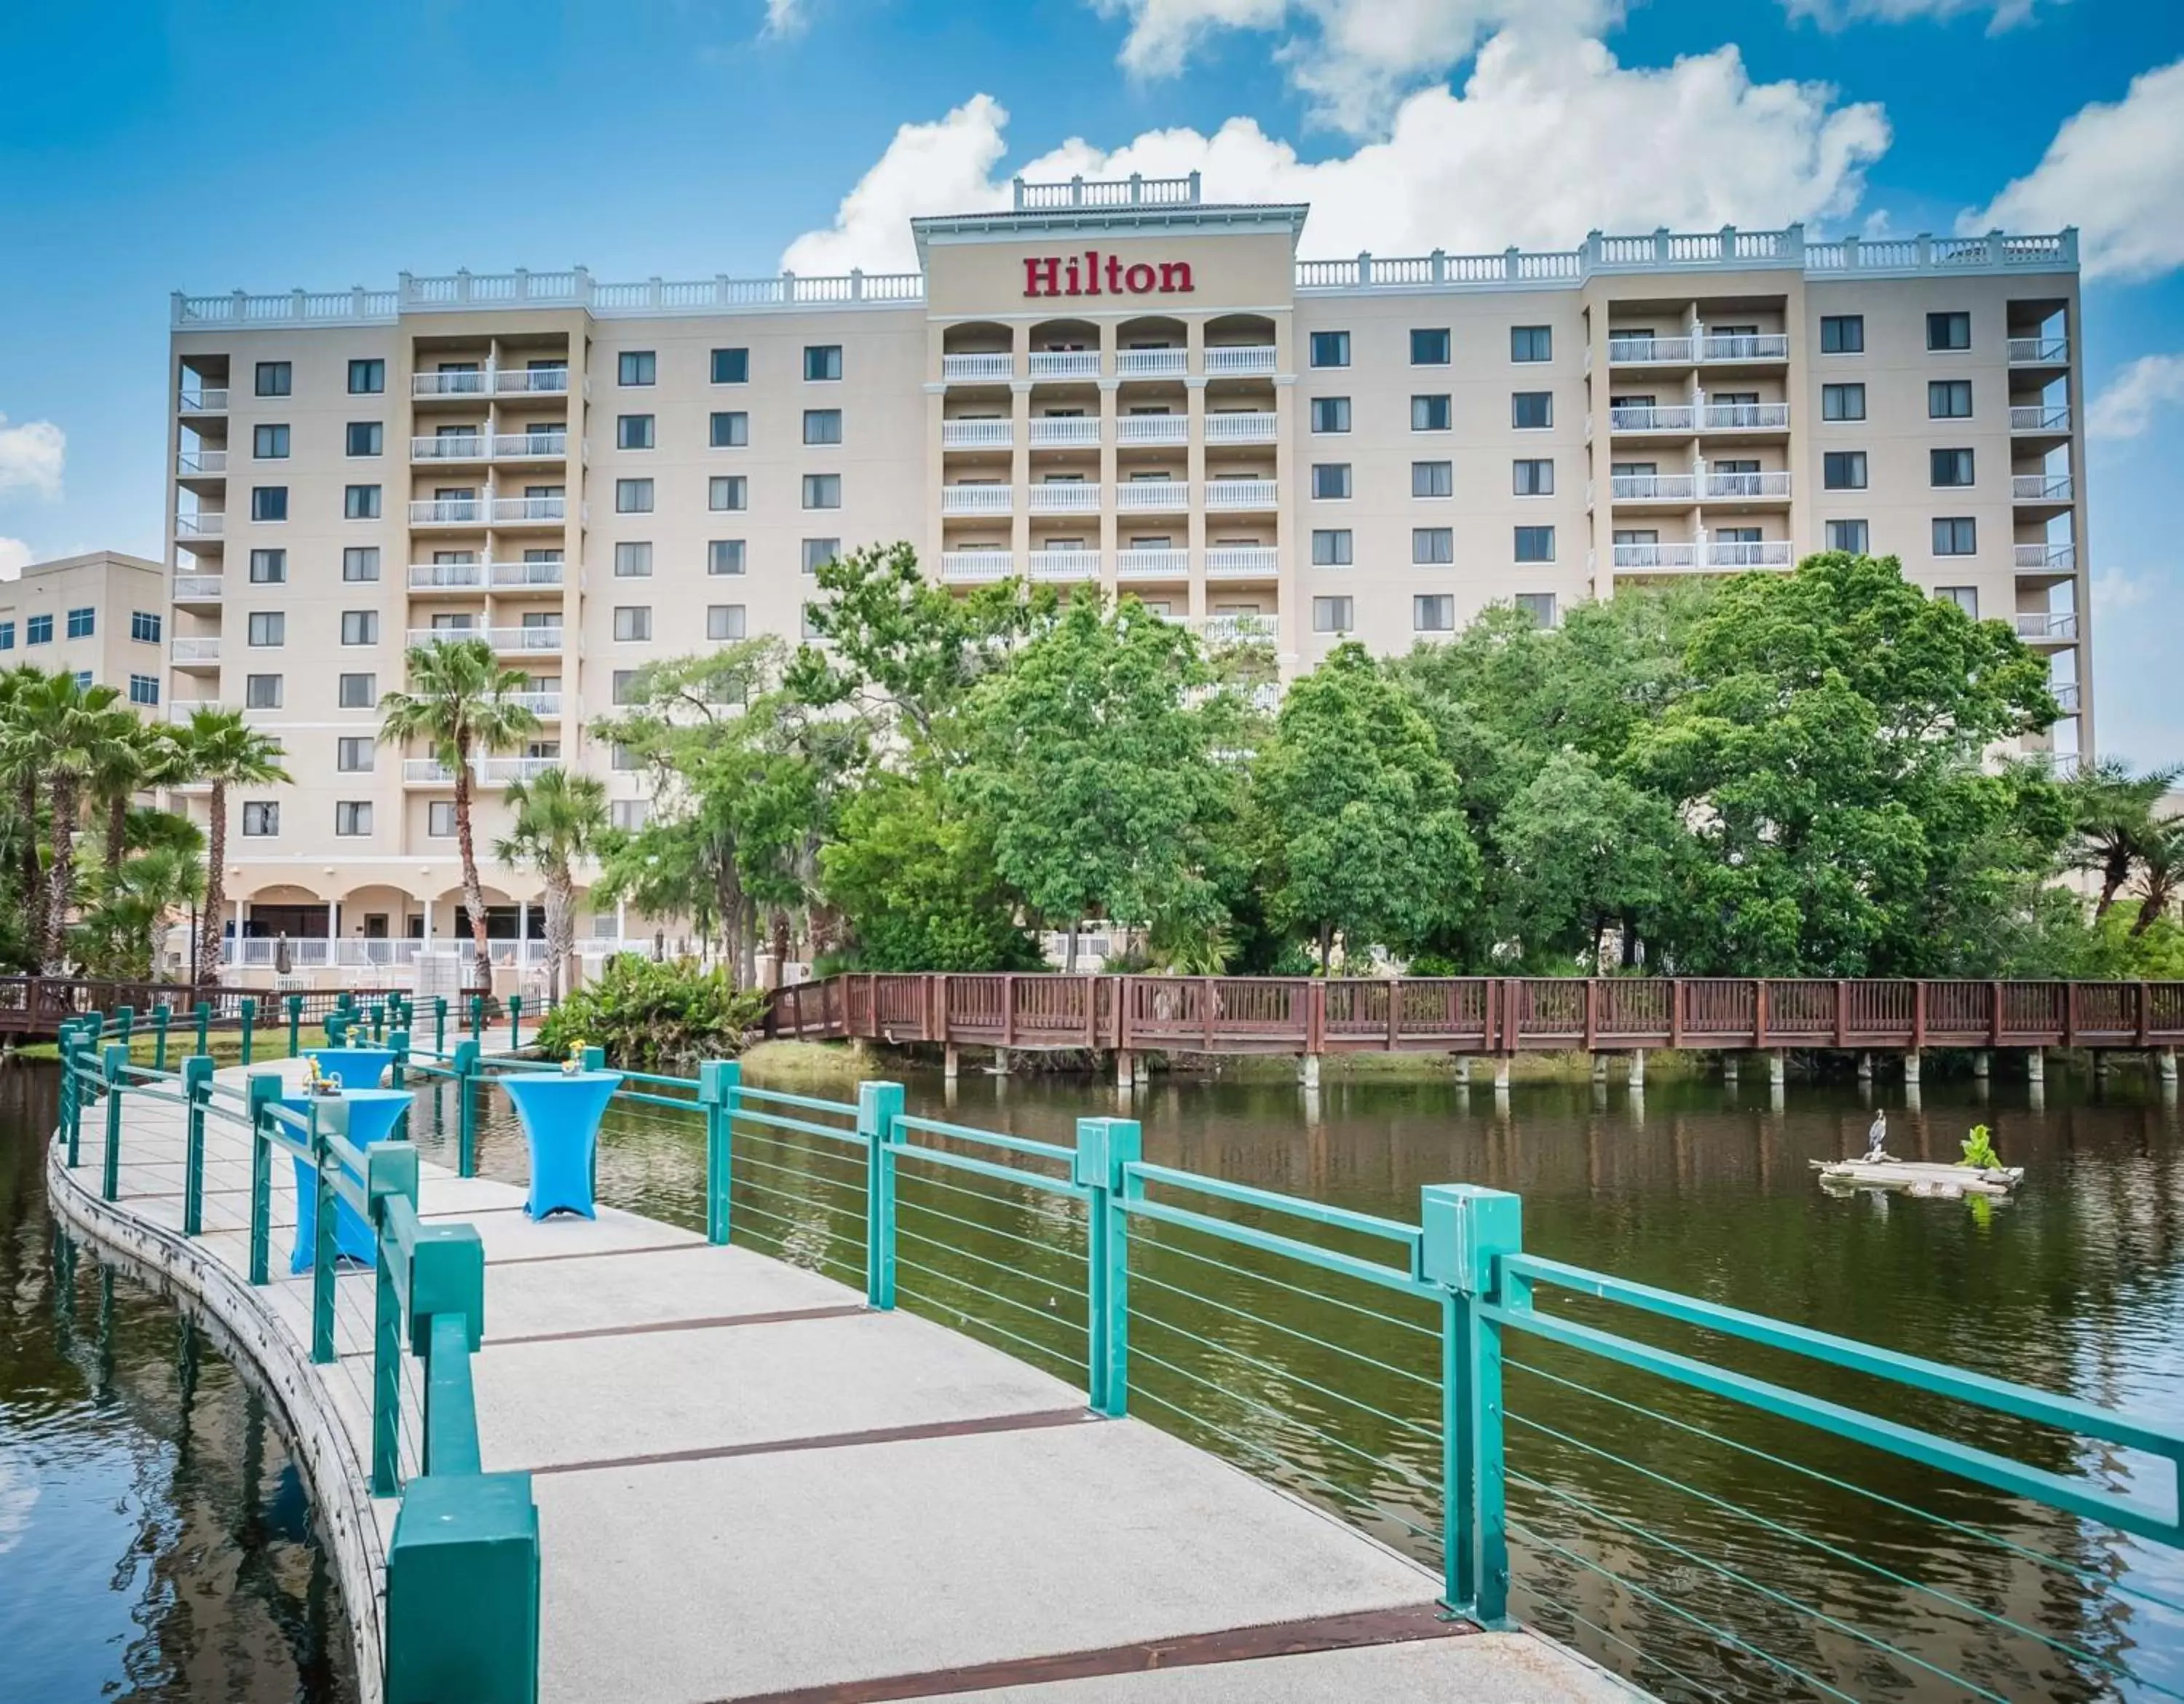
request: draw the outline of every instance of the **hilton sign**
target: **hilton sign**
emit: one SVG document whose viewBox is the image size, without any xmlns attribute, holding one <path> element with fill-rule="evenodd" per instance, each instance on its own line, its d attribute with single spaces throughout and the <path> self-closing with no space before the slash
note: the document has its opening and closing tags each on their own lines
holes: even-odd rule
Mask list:
<svg viewBox="0 0 2184 1704">
<path fill-rule="evenodd" d="M 1137 263 L 1126 265 L 1118 256 L 1087 249 L 1082 256 L 1025 258 L 1025 295 L 1031 298 L 1193 293 L 1194 286 L 1189 262 Z"/>
</svg>

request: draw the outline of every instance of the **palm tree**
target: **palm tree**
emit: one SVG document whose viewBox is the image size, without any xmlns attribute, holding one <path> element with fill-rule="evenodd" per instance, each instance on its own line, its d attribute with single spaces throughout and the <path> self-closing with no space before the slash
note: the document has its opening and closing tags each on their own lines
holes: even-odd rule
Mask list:
<svg viewBox="0 0 2184 1704">
<path fill-rule="evenodd" d="M 46 975 L 58 975 L 65 969 L 69 912 L 75 901 L 75 841 L 85 788 L 113 762 L 114 747 L 138 737 L 137 724 L 112 686 L 81 686 L 72 673 L 55 673 L 19 683 L 0 732 L 6 769 L 20 777 L 28 772 L 43 776 L 48 791 L 51 853 L 43 883 L 43 915 L 38 921 L 39 960 Z"/>
<path fill-rule="evenodd" d="M 2101 887 L 2093 918 L 2101 921 L 2137 867 L 2159 832 L 2154 813 L 2158 802 L 2184 771 L 2170 768 L 2134 778 L 2123 761 L 2109 757 L 2080 771 L 2065 786 L 2079 843 L 2075 867 L 2100 874 Z"/>
<path fill-rule="evenodd" d="M 223 904 L 228 789 L 232 785 L 261 785 L 288 783 L 292 779 L 281 764 L 284 751 L 279 742 L 246 723 L 239 711 L 208 707 L 193 711 L 191 721 L 174 734 L 176 756 L 168 778 L 177 784 L 198 780 L 211 784 L 204 897 L 193 975 L 199 986 L 211 983 L 217 976 L 220 954 L 220 917 Z"/>
<path fill-rule="evenodd" d="M 118 704 L 112 738 L 102 745 L 99 759 L 86 780 L 95 801 L 103 807 L 103 864 L 109 879 L 117 875 L 128 847 L 127 830 L 131 802 L 137 793 L 157 783 L 174 768 L 176 747 L 165 727 L 147 724 Z"/>
<path fill-rule="evenodd" d="M 84 964 L 99 967 L 98 973 L 135 978 L 159 976 L 175 911 L 200 897 L 205 880 L 201 834 L 195 847 L 169 841 L 134 853 L 116 869 L 93 870 L 87 884 L 86 903 L 76 934 L 81 947 L 76 956 Z"/>
<path fill-rule="evenodd" d="M 473 758 L 508 749 L 539 728 L 538 718 L 513 696 L 529 689 L 529 678 L 520 670 L 500 667 L 490 645 L 482 639 L 459 639 L 410 647 L 405 660 L 410 690 L 388 693 L 381 698 L 381 741 L 395 745 L 421 739 L 453 775 L 454 813 L 465 905 L 474 941 L 474 986 L 490 989 L 491 978 L 483 892 L 476 863 L 472 819 Z"/>
<path fill-rule="evenodd" d="M 506 802 L 515 816 L 510 834 L 494 842 L 494 860 L 510 867 L 528 865 L 541 874 L 545 890 L 545 922 L 549 954 L 549 991 L 557 997 L 562 992 L 566 965 L 573 948 L 574 863 L 591 857 L 609 825 L 604 785 L 599 779 L 555 767 L 546 769 L 529 783 L 515 782 L 506 790 Z"/>
<path fill-rule="evenodd" d="M 37 753 L 26 746 L 0 738 L 0 782 L 12 788 L 14 795 L 14 852 L 19 863 L 28 935 L 36 936 L 44 912 L 44 871 L 41 858 L 38 820 L 42 769 Z M 36 667 L 24 664 L 0 673 L 0 730 L 15 724 L 25 712 L 22 708 L 31 686 L 46 678 Z"/>
<path fill-rule="evenodd" d="M 2131 931 L 2133 936 L 2142 935 L 2173 907 L 2180 892 L 2184 892 L 2184 815 L 2175 815 L 2157 820 L 2140 853 L 2139 890 L 2142 900 Z"/>
</svg>

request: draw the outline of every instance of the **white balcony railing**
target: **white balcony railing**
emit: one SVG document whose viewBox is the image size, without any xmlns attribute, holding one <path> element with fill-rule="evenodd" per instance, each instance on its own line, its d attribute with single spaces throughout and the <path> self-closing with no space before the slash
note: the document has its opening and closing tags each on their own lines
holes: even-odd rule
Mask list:
<svg viewBox="0 0 2184 1704">
<path fill-rule="evenodd" d="M 474 527 L 484 525 L 487 511 L 486 500 L 476 497 L 415 500 L 408 506 L 411 525 L 462 525 Z"/>
<path fill-rule="evenodd" d="M 177 456 L 177 472 L 180 477 L 189 478 L 225 475 L 227 461 L 227 452 L 223 449 L 198 449 L 179 451 Z"/>
<path fill-rule="evenodd" d="M 2076 714 L 2081 707 L 2081 694 L 2079 683 L 2075 682 L 2051 682 L 2050 690 L 2059 708 L 2066 714 Z"/>
<path fill-rule="evenodd" d="M 562 694 L 560 690 L 543 690 L 511 692 L 505 695 L 506 701 L 526 709 L 541 717 L 560 717 L 562 706 Z"/>
<path fill-rule="evenodd" d="M 1146 547 L 1122 549 L 1117 552 L 1117 580 L 1184 578 L 1190 574 L 1190 551 L 1184 548 Z"/>
<path fill-rule="evenodd" d="M 1789 424 L 1789 408 L 1786 403 L 1728 404 L 1706 404 L 1701 411 L 1700 429 L 1708 432 L 1785 429 Z"/>
<path fill-rule="evenodd" d="M 219 663 L 222 642 L 218 635 L 198 637 L 176 637 L 171 640 L 170 659 L 176 667 Z"/>
<path fill-rule="evenodd" d="M 1627 474 L 1610 476 L 1611 500 L 1635 502 L 1664 501 L 1695 502 L 1697 495 L 1698 479 L 1696 474 Z"/>
<path fill-rule="evenodd" d="M 1097 378 L 1100 372 L 1100 355 L 1095 350 L 1075 351 L 1034 351 L 1029 357 L 1030 377 L 1034 380 Z"/>
<path fill-rule="evenodd" d="M 428 646 L 443 643 L 454 643 L 482 639 L 485 636 L 484 629 L 471 617 L 465 617 L 457 625 L 439 625 L 421 629 L 409 629 L 405 634 L 405 645 L 409 647 Z"/>
<path fill-rule="evenodd" d="M 1690 337 L 1659 337 L 1620 336 L 1611 332 L 1608 345 L 1609 366 L 1637 366 L 1689 365 L 1695 361 L 1695 340 Z"/>
<path fill-rule="evenodd" d="M 494 434 L 490 441 L 491 455 L 495 461 L 530 461 L 565 459 L 568 451 L 566 432 L 526 432 Z"/>
<path fill-rule="evenodd" d="M 1102 421 L 1095 416 L 1043 416 L 1032 418 L 1028 423 L 1028 442 L 1033 448 L 1083 447 L 1097 446 L 1101 441 Z"/>
<path fill-rule="evenodd" d="M 2019 612 L 2015 617 L 2015 631 L 2020 638 L 2037 640 L 2075 640 L 2077 635 L 2077 613 L 2070 612 Z"/>
<path fill-rule="evenodd" d="M 1205 417 L 1205 440 L 1208 444 L 1273 443 L 1276 439 L 1278 416 L 1273 411 L 1212 411 Z"/>
<path fill-rule="evenodd" d="M 2070 430 L 2070 411 L 2068 405 L 2012 405 L 2009 413 L 2009 422 L 2012 432 L 2066 433 Z"/>
<path fill-rule="evenodd" d="M 1117 376 L 1123 378 L 1169 377 L 1184 376 L 1186 371 L 1187 351 L 1180 347 L 1117 350 L 1116 369 Z"/>
<path fill-rule="evenodd" d="M 979 449 L 1013 447 L 1013 421 L 1006 419 L 944 420 L 942 426 L 942 444 L 944 449 Z"/>
<path fill-rule="evenodd" d="M 1703 494 L 1708 500 L 1750 500 L 1790 497 L 1792 474 L 1787 470 L 1769 470 L 1754 472 L 1709 472 L 1704 478 Z"/>
<path fill-rule="evenodd" d="M 1190 433 L 1189 416 L 1178 414 L 1123 415 L 1117 418 L 1116 442 L 1121 446 L 1173 445 L 1188 444 Z"/>
<path fill-rule="evenodd" d="M 457 953 L 467 962 L 472 948 L 469 936 L 442 933 L 428 942 L 418 937 L 330 939 L 291 936 L 283 942 L 270 936 L 226 937 L 220 943 L 222 964 L 231 969 L 272 969 L 285 943 L 289 963 L 298 969 L 385 969 L 413 965 L 426 949 Z M 491 938 L 488 943 L 488 958 L 497 968 L 529 968 L 543 964 L 548 958 L 547 943 L 540 939 Z M 650 955 L 652 942 L 582 936 L 573 943 L 576 954 L 588 959 L 629 953 Z M 542 915 L 534 907 L 534 920 Z"/>
<path fill-rule="evenodd" d="M 504 626 L 484 629 L 483 634 L 496 651 L 517 652 L 560 652 L 564 647 L 564 629 L 559 624 Z"/>
<path fill-rule="evenodd" d="M 517 497 L 499 497 L 491 500 L 491 519 L 494 524 L 560 522 L 567 517 L 567 500 L 565 494 Z"/>
<path fill-rule="evenodd" d="M 464 432 L 414 436 L 410 442 L 410 455 L 412 461 L 465 461 L 486 460 L 488 439 L 482 432 Z"/>
<path fill-rule="evenodd" d="M 1203 370 L 1207 376 L 1270 376 L 1277 371 L 1277 350 L 1273 345 L 1223 345 L 1206 347 L 1203 355 Z"/>
<path fill-rule="evenodd" d="M 1262 643 L 1276 640 L 1279 629 L 1277 617 L 1256 613 L 1238 612 L 1212 615 L 1191 620 L 1188 624 L 1208 644 Z"/>
<path fill-rule="evenodd" d="M 1028 512 L 1034 514 L 1067 514 L 1095 513 L 1101 508 L 1102 487 L 1097 483 L 1070 481 L 1035 483 L 1028 488 Z"/>
<path fill-rule="evenodd" d="M 416 372 L 412 377 L 412 394 L 414 397 L 482 396 L 488 394 L 494 383 L 493 375 L 482 368 L 474 370 Z"/>
<path fill-rule="evenodd" d="M 2014 337 L 2007 339 L 2007 360 L 2012 365 L 2059 366 L 2067 364 L 2069 360 L 2069 341 L 2067 337 Z"/>
<path fill-rule="evenodd" d="M 1031 578 L 1036 581 L 1080 581 L 1098 579 L 1102 565 L 1100 550 L 1073 548 L 1052 548 L 1033 550 L 1028 556 Z"/>
<path fill-rule="evenodd" d="M 1744 362 L 1783 360 L 1788 356 L 1788 337 L 1782 333 L 1730 334 L 1705 333 L 1698 340 L 1698 360 L 1702 362 Z"/>
<path fill-rule="evenodd" d="M 2070 502 L 2073 495 L 2073 480 L 2070 473 L 2015 474 L 2012 478 L 2012 500 L 2020 502 Z"/>
<path fill-rule="evenodd" d="M 1256 478 L 1216 478 L 1208 481 L 1205 487 L 1205 507 L 1209 512 L 1248 511 L 1271 509 L 1278 506 L 1279 486 L 1277 480 Z"/>
<path fill-rule="evenodd" d="M 1164 512 L 1187 510 L 1190 506 L 1190 486 L 1187 482 L 1170 479 L 1128 481 L 1118 484 L 1116 489 L 1116 508 L 1119 513 Z"/>
<path fill-rule="evenodd" d="M 560 586 L 564 583 L 566 567 L 564 561 L 555 559 L 543 561 L 493 561 L 488 564 L 489 584 L 498 588 L 543 587 Z"/>
<path fill-rule="evenodd" d="M 493 389 L 499 394 L 564 395 L 570 391 L 570 374 L 566 366 L 532 369 L 495 369 L 493 377 Z"/>
<path fill-rule="evenodd" d="M 208 539 L 223 537 L 225 531 L 225 512 L 201 511 L 192 514 L 177 515 L 176 521 L 176 536 L 179 539 Z"/>
<path fill-rule="evenodd" d="M 1014 356 L 1008 353 L 974 353 L 943 355 L 943 380 L 950 382 L 1005 382 L 1013 378 L 1015 372 Z"/>
<path fill-rule="evenodd" d="M 220 575 L 177 574 L 172 581 L 172 598 L 176 604 L 220 602 L 224 595 L 224 577 Z"/>
<path fill-rule="evenodd" d="M 1274 546 L 1253 546 L 1224 545 L 1210 547 L 1204 552 L 1206 578 L 1243 578 L 1271 577 L 1277 573 L 1279 551 Z"/>
<path fill-rule="evenodd" d="M 1621 570 L 1689 569 L 1697 566 L 1697 545 L 1691 543 L 1618 543 L 1612 545 L 1613 567 Z"/>
<path fill-rule="evenodd" d="M 2075 542 L 2066 541 L 2059 543 L 2019 543 L 2014 547 L 2014 565 L 2020 570 L 2053 571 L 2075 571 L 2076 561 Z"/>
<path fill-rule="evenodd" d="M 226 412 L 229 404 L 229 390 L 223 387 L 184 387 L 178 394 L 178 411 L 191 414 Z"/>
<path fill-rule="evenodd" d="M 1000 581 L 1013 573 L 1013 553 L 1002 550 L 965 550 L 943 552 L 941 561 L 942 579 L 949 583 L 976 583 Z"/>
<path fill-rule="evenodd" d="M 459 562 L 413 563 L 409 567 L 408 584 L 414 590 L 481 589 L 486 583 L 487 564 L 482 561 Z"/>
<path fill-rule="evenodd" d="M 504 785 L 515 781 L 527 782 L 535 779 L 548 770 L 561 767 L 563 760 L 558 757 L 497 757 L 474 760 L 473 768 L 481 784 L 486 785 Z"/>
<path fill-rule="evenodd" d="M 1011 514 L 1013 508 L 1013 488 L 1006 484 L 970 484 L 944 485 L 941 493 L 941 511 L 944 516 L 990 516 Z"/>
<path fill-rule="evenodd" d="M 1696 410 L 1690 405 L 1627 405 L 1610 408 L 1610 429 L 1615 433 L 1641 433 L 1690 432 L 1695 429 Z"/>
<path fill-rule="evenodd" d="M 1705 547 L 1705 563 L 1709 567 L 1735 569 L 1791 567 L 1792 545 L 1789 540 L 1762 540 L 1755 541 L 1709 541 Z"/>
<path fill-rule="evenodd" d="M 403 777 L 405 785 L 451 785 L 454 779 L 454 769 L 436 758 L 404 758 Z"/>
</svg>

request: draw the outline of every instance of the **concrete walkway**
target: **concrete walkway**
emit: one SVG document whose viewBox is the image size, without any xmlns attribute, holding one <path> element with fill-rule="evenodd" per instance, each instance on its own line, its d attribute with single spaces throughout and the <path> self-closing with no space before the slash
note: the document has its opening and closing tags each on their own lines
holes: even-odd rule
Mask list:
<svg viewBox="0 0 2184 1704">
<path fill-rule="evenodd" d="M 1436 1617 L 1437 1578 L 1337 1521 L 1138 1421 L 1093 1418 L 1079 1390 L 915 1316 L 867 1310 L 859 1293 L 819 1276 L 659 1222 L 602 1207 L 598 1221 L 527 1220 L 519 1188 L 424 1165 L 420 1206 L 426 1220 L 475 1224 L 488 1259 L 486 1346 L 474 1365 L 484 1468 L 530 1470 L 543 1529 L 542 1697 L 551 1704 L 728 1701 L 807 1704 L 969 1697 L 1035 1704 L 1287 1704 L 1287 1701 L 1602 1701 L 1638 1696 L 1583 1660 L 1528 1634 L 1482 1634 Z M 290 1405 L 334 1418 L 320 1461 L 345 1460 L 353 1483 L 320 1505 L 362 1496 L 368 1446 L 370 1277 L 342 1277 L 336 1365 L 308 1367 Z M 124 1127 L 121 1207 L 154 1250 L 180 1241 L 181 1123 L 179 1109 L 136 1101 Z M 235 1275 L 247 1260 L 248 1155 L 242 1131 L 216 1120 L 209 1126 L 205 1232 L 188 1246 Z M 263 1362 L 292 1369 L 309 1344 L 309 1279 L 285 1279 L 290 1231 L 274 1233 L 275 1284 L 242 1294 L 257 1320 L 229 1322 Z M 95 1208 L 102 1120 L 86 1116 L 81 1169 L 54 1182 L 57 1205 Z M 375 1504 L 365 1548 L 382 1557 L 393 1503 Z M 293 1225 L 292 1182 L 277 1165 L 275 1225 Z"/>
</svg>

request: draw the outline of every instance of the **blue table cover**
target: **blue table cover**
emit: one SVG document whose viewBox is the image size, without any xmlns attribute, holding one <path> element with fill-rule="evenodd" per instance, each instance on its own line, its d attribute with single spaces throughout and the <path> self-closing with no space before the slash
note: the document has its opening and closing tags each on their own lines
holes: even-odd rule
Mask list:
<svg viewBox="0 0 2184 1704">
<path fill-rule="evenodd" d="M 377 1089 L 395 1058 L 392 1049 L 368 1048 L 326 1048 L 304 1049 L 305 1057 L 316 1060 L 321 1076 L 340 1075 L 344 1090 Z"/>
<path fill-rule="evenodd" d="M 390 1138 L 414 1098 L 410 1092 L 369 1088 L 345 1092 L 338 1098 L 319 1098 L 322 1118 L 330 1099 L 337 1099 L 348 1106 L 348 1141 L 359 1148 Z M 317 1207 L 315 1171 L 304 1157 L 291 1154 L 296 1179 L 297 1223 L 290 1269 L 292 1275 L 308 1272 L 314 1264 Z M 336 1239 L 338 1255 L 369 1264 L 376 1262 L 376 1239 L 370 1226 L 350 1203 L 337 1197 Z M 309 1097 L 300 1092 L 282 1096 L 282 1105 L 308 1117 L 312 1103 Z"/>
<path fill-rule="evenodd" d="M 512 1074 L 501 1078 L 523 1128 L 531 1157 L 531 1186 L 526 1212 L 536 1221 L 558 1210 L 596 1218 L 593 1182 L 598 1131 L 606 1107 L 623 1074 L 617 1071 L 581 1071 L 572 1075 L 556 1072 Z"/>
</svg>

